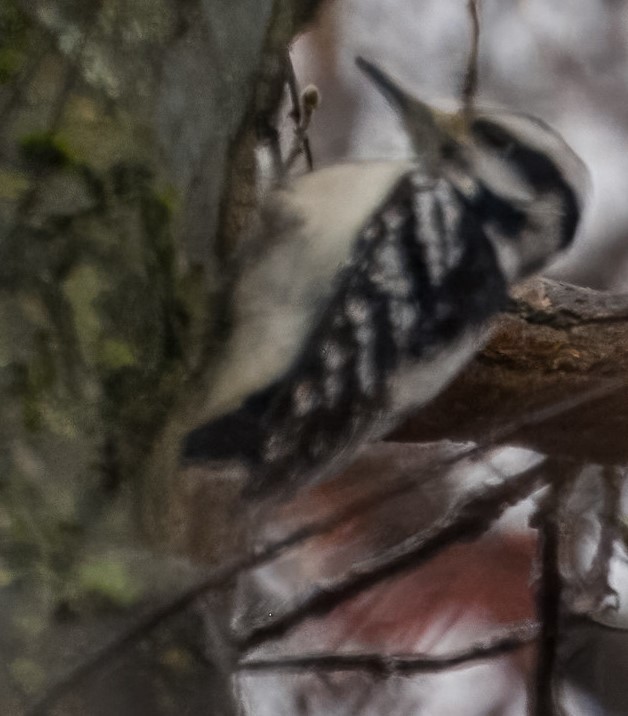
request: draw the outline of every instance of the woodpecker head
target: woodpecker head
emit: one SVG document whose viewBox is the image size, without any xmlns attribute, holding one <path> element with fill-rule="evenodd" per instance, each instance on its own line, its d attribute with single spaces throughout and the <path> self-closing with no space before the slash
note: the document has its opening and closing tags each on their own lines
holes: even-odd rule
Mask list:
<svg viewBox="0 0 628 716">
<path fill-rule="evenodd" d="M 542 268 L 556 253 L 568 247 L 573 240 L 588 188 L 588 174 L 583 163 L 557 132 L 542 121 L 529 115 L 497 110 L 447 113 L 433 108 L 411 95 L 380 69 L 359 57 L 356 62 L 398 112 L 418 158 L 429 175 L 450 181 L 474 208 L 492 241 L 504 273 L 511 282 Z"/>
</svg>

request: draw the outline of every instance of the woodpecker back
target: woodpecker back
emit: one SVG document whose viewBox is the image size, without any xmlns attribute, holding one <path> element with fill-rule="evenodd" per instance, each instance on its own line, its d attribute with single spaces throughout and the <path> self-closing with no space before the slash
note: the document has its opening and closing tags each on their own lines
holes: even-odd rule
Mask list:
<svg viewBox="0 0 628 716">
<path fill-rule="evenodd" d="M 259 229 L 245 249 L 241 273 L 233 295 L 234 326 L 216 386 L 206 408 L 212 419 L 189 436 L 184 455 L 191 460 L 237 460 L 249 470 L 249 494 L 261 495 L 286 490 L 337 470 L 364 441 L 382 436 L 409 411 L 426 403 L 442 390 L 487 339 L 486 320 L 503 306 L 509 284 L 537 270 L 573 240 L 584 195 L 585 173 L 580 160 L 555 132 L 534 117 L 495 112 L 478 114 L 461 132 L 459 118 L 436 113 L 403 91 L 376 67 L 363 62 L 363 68 L 398 108 L 417 150 L 417 160 L 339 165 L 315 172 L 271 193 L 262 207 Z"/>
</svg>

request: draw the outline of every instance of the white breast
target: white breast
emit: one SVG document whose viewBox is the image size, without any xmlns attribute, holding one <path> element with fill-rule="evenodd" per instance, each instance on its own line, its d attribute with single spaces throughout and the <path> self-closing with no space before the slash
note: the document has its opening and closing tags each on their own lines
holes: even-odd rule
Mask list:
<svg viewBox="0 0 628 716">
<path fill-rule="evenodd" d="M 246 397 L 271 384 L 286 372 L 302 348 L 306 337 L 314 327 L 317 316 L 329 300 L 335 287 L 334 279 L 347 261 L 361 228 L 387 197 L 399 180 L 417 166 L 408 161 L 372 162 L 337 165 L 302 176 L 289 187 L 271 192 L 263 207 L 261 229 L 250 241 L 250 255 L 234 293 L 234 328 L 225 352 L 225 357 L 207 402 L 205 420 L 238 407 Z"/>
</svg>

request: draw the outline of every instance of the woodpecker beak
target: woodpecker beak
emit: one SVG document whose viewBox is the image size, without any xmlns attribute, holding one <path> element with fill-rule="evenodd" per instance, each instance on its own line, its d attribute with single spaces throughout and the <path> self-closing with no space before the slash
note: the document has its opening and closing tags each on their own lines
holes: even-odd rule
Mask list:
<svg viewBox="0 0 628 716">
<path fill-rule="evenodd" d="M 359 56 L 355 59 L 357 65 L 375 85 L 393 107 L 398 111 L 418 154 L 424 158 L 435 160 L 440 154 L 440 150 L 446 142 L 457 137 L 459 126 L 459 120 L 456 114 L 442 112 L 417 99 L 403 89 L 388 75 L 372 63 Z"/>
<path fill-rule="evenodd" d="M 356 64 L 361 71 L 371 80 L 393 106 L 402 112 L 409 110 L 411 105 L 415 100 L 400 87 L 394 80 L 375 65 L 360 56 L 356 57 Z M 427 111 L 429 109 L 426 104 Z"/>
</svg>

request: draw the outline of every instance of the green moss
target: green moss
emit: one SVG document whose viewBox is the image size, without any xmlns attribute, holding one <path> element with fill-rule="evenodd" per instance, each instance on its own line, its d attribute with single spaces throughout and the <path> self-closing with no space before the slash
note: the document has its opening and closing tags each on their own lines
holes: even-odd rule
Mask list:
<svg viewBox="0 0 628 716">
<path fill-rule="evenodd" d="M 149 192 L 149 188 L 154 176 L 152 170 L 146 165 L 142 163 L 121 162 L 115 165 L 110 172 L 113 190 L 116 196 L 126 200 L 133 200 L 145 195 Z"/>
<path fill-rule="evenodd" d="M 126 367 L 132 366 L 137 362 L 131 345 L 121 340 L 113 339 L 107 339 L 102 342 L 100 349 L 99 362 L 102 367 L 109 370 L 117 370 Z"/>
<path fill-rule="evenodd" d="M 56 369 L 53 354 L 50 347 L 50 336 L 46 333 L 40 330 L 35 339 L 35 353 L 28 367 L 28 383 L 32 390 L 37 393 L 41 393 L 52 387 L 55 383 L 56 377 Z"/>
<path fill-rule="evenodd" d="M 30 22 L 26 14 L 22 12 L 15 0 L 4 0 L 0 7 L 0 37 L 3 41 L 3 43 L 7 43 L 16 36 L 23 36 L 30 26 Z"/>
<path fill-rule="evenodd" d="M 21 172 L 0 168 L 0 198 L 11 201 L 19 199 L 19 198 L 29 186 L 29 182 L 25 175 Z"/>
<path fill-rule="evenodd" d="M 160 191 L 155 193 L 155 197 L 160 201 L 171 216 L 179 210 L 181 205 L 181 199 L 179 193 L 173 185 L 168 185 Z"/>
<path fill-rule="evenodd" d="M 35 612 L 27 611 L 26 613 L 16 616 L 16 625 L 21 633 L 29 638 L 36 638 L 45 632 L 49 625 L 45 615 L 40 612 Z"/>
<path fill-rule="evenodd" d="M 0 50 L 0 84 L 7 83 L 18 71 L 23 61 L 23 53 L 16 49 L 11 47 Z"/>
<path fill-rule="evenodd" d="M 25 693 L 32 694 L 40 691 L 45 682 L 45 674 L 41 667 L 33 660 L 25 658 L 17 658 L 10 663 L 9 668 L 11 675 Z"/>
<path fill-rule="evenodd" d="M 22 66 L 25 58 L 28 41 L 28 36 L 31 25 L 29 18 L 19 9 L 13 0 L 4 0 L 0 5 L 0 84 L 8 82 L 15 76 Z"/>
<path fill-rule="evenodd" d="M 12 584 L 15 578 L 15 574 L 7 568 L 3 567 L 0 563 L 0 590 Z"/>
<path fill-rule="evenodd" d="M 141 589 L 124 564 L 116 559 L 110 558 L 82 565 L 79 570 L 77 586 L 81 594 L 93 602 L 98 603 L 102 606 L 118 608 L 127 608 L 135 604 L 141 596 Z"/>
<path fill-rule="evenodd" d="M 58 136 L 45 132 L 47 133 L 36 133 L 25 136 L 20 141 L 20 151 L 23 159 L 30 168 L 37 170 L 43 170 L 58 169 L 66 167 L 72 164 L 74 160 L 66 144 L 58 137 Z"/>
<path fill-rule="evenodd" d="M 99 314 L 96 305 L 97 299 L 103 288 L 103 278 L 95 266 L 88 264 L 81 264 L 74 269 L 64 283 L 64 291 L 72 307 L 76 332 L 84 355 L 90 363 L 96 362 L 97 358 L 95 352 L 103 330 Z"/>
<path fill-rule="evenodd" d="M 38 410 L 39 417 L 46 428 L 52 435 L 70 440 L 80 438 L 80 433 L 79 426 L 75 420 L 62 409 L 57 407 L 54 403 L 42 401 L 39 405 Z"/>
<path fill-rule="evenodd" d="M 30 360 L 26 362 L 18 362 L 11 364 L 13 376 L 11 383 L 11 393 L 20 397 L 21 401 L 23 422 L 25 428 L 30 432 L 39 431 L 42 427 L 42 405 L 46 392 L 50 390 L 56 382 L 57 374 L 53 355 L 50 349 L 48 336 L 41 331 L 35 336 Z"/>
</svg>

